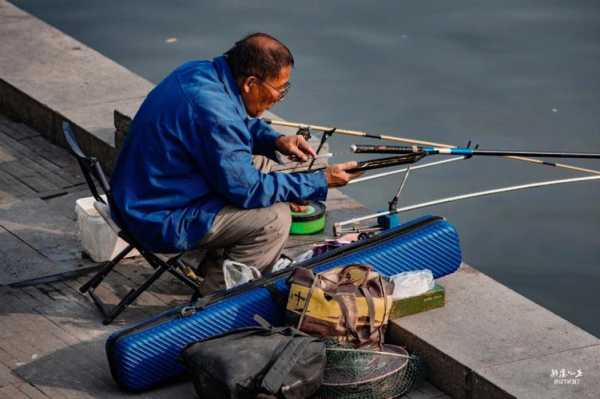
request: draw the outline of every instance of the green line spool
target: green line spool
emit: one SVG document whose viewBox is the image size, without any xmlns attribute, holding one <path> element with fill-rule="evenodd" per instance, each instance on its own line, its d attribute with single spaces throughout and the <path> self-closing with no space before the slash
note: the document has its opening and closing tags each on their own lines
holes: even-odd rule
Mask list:
<svg viewBox="0 0 600 399">
<path fill-rule="evenodd" d="M 326 223 L 326 207 L 324 203 L 311 201 L 306 206 L 306 210 L 302 212 L 291 212 L 292 217 L 292 221 L 290 230 L 290 234 L 295 235 L 308 235 L 317 233 L 324 230 Z"/>
</svg>

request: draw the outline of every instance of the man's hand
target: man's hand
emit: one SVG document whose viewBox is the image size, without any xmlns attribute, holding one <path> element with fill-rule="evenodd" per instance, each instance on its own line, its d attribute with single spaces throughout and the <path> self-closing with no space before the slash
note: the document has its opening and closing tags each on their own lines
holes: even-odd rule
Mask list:
<svg viewBox="0 0 600 399">
<path fill-rule="evenodd" d="M 309 201 L 298 201 L 294 202 L 288 203 L 292 212 L 299 213 L 304 212 L 307 210 Z"/>
<path fill-rule="evenodd" d="M 311 147 L 302 135 L 294 135 L 284 136 L 286 135 L 276 138 L 275 145 L 278 150 L 285 155 L 294 156 L 298 159 L 302 161 L 307 161 L 309 157 L 316 157 L 316 152 Z"/>
<path fill-rule="evenodd" d="M 362 172 L 352 173 L 345 172 L 349 169 L 356 168 L 359 164 L 355 161 L 350 161 L 344 163 L 332 165 L 327 167 L 325 171 L 325 175 L 328 183 L 328 187 L 340 187 L 345 185 L 351 180 L 362 175 Z"/>
</svg>

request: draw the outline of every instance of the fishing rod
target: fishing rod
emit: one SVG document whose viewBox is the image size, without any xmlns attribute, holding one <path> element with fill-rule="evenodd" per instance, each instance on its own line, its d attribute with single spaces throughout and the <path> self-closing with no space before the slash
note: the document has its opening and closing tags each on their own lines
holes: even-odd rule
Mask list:
<svg viewBox="0 0 600 399">
<path fill-rule="evenodd" d="M 401 154 L 422 153 L 429 155 L 460 155 L 469 157 L 474 156 L 531 156 L 544 158 L 548 157 L 553 158 L 567 158 L 590 159 L 600 159 L 600 153 L 583 153 L 561 152 L 520 151 L 500 150 L 483 150 L 471 148 L 459 147 L 452 148 L 438 147 L 408 146 L 378 145 L 356 145 L 352 144 L 350 149 L 355 153 Z"/>
<path fill-rule="evenodd" d="M 467 199 L 480 197 L 507 192 L 517 191 L 526 189 L 543 187 L 555 185 L 572 183 L 596 180 L 600 180 L 600 176 L 584 176 L 586 177 L 571 178 L 538 182 L 512 186 L 504 187 L 449 197 L 408 206 L 403 207 L 390 211 L 385 211 L 363 216 L 334 224 L 333 229 L 334 236 L 338 236 L 347 233 L 360 231 L 360 222 L 378 218 L 384 216 L 395 214 L 433 206 Z M 351 228 L 344 228 L 349 225 Z"/>
<path fill-rule="evenodd" d="M 417 145 L 447 148 L 454 148 L 455 146 L 446 144 L 414 139 L 388 135 L 372 134 L 361 131 L 336 128 L 333 132 L 343 135 L 401 142 Z M 538 159 L 521 156 L 507 155 L 506 158 L 537 164 L 572 170 L 575 171 L 600 175 L 600 171 L 561 163 L 543 161 Z M 292 127 L 306 131 L 310 129 L 323 132 L 331 132 L 334 128 L 316 125 L 303 124 L 278 120 L 263 118 L 266 123 L 277 126 Z"/>
</svg>

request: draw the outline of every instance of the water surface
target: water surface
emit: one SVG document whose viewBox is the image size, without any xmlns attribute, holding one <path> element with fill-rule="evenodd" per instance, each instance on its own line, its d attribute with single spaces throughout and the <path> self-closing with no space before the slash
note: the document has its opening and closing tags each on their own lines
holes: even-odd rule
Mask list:
<svg viewBox="0 0 600 399">
<path fill-rule="evenodd" d="M 600 3 L 596 1 L 509 0 L 500 2 L 467 1 L 391 1 L 387 2 L 341 1 L 319 2 L 243 1 L 197 2 L 184 1 L 22 1 L 13 2 L 155 83 L 176 66 L 188 60 L 211 58 L 224 52 L 235 40 L 252 31 L 266 31 L 288 43 L 298 61 L 293 76 L 294 87 L 284 102 L 273 110 L 287 119 L 456 144 L 472 141 L 486 148 L 585 151 L 600 151 Z M 600 313 L 596 293 L 600 285 L 600 182 L 548 188 L 456 203 L 425 211 L 447 217 L 460 233 L 466 262 L 595 335 L 600 337 Z M 514 161 L 480 158 L 413 173 L 401 201 L 402 205 L 509 184 L 573 176 L 570 172 Z M 383 208 L 401 182 L 398 176 L 350 187 L 344 191 L 373 209 Z M 351 158 L 346 145 L 357 140 L 333 138 L 332 145 L 339 161 Z M 600 170 L 600 162 L 587 161 L 575 163 Z M 407 219 L 422 213 L 405 214 Z"/>
</svg>

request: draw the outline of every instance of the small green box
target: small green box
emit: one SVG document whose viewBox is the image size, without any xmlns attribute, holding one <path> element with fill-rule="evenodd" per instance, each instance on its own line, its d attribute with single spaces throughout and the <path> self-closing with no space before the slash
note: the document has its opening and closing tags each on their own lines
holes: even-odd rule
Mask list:
<svg viewBox="0 0 600 399">
<path fill-rule="evenodd" d="M 393 319 L 414 314 L 445 306 L 445 291 L 442 285 L 435 283 L 434 288 L 422 294 L 417 296 L 400 299 L 393 302 L 391 312 L 390 319 Z"/>
</svg>

